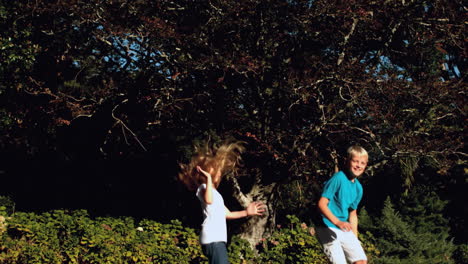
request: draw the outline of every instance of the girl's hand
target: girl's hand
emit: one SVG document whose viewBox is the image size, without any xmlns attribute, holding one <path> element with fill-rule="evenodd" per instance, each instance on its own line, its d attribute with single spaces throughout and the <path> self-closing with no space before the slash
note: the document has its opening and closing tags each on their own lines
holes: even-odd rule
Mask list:
<svg viewBox="0 0 468 264">
<path fill-rule="evenodd" d="M 247 215 L 250 216 L 254 215 L 261 216 L 264 211 L 265 213 L 265 205 L 261 202 L 254 202 L 250 203 L 246 210 L 247 211 Z"/>
<path fill-rule="evenodd" d="M 211 180 L 212 178 L 211 174 L 205 171 L 199 166 L 196 167 L 198 172 L 202 173 L 207 179 Z"/>
</svg>

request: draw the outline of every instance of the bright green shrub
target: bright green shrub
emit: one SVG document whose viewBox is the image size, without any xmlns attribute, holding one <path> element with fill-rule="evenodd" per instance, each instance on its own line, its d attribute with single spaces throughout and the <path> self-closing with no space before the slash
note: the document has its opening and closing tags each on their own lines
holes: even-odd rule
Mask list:
<svg viewBox="0 0 468 264">
<path fill-rule="evenodd" d="M 0 260 L 4 263 L 61 263 L 62 259 L 60 255 L 60 246 L 57 237 L 58 230 L 53 227 L 54 222 L 48 221 L 43 221 L 49 217 L 42 217 L 33 213 L 20 213 L 16 214 L 7 221 L 7 231 L 2 234 L 2 250 L 0 254 Z"/>
<path fill-rule="evenodd" d="M 262 240 L 257 247 L 259 251 L 258 263 L 294 263 L 329 264 L 328 260 L 324 254 L 323 249 L 315 234 L 315 230 L 313 227 L 309 227 L 295 216 L 288 215 L 287 218 L 289 222 L 286 227 L 280 227 L 268 238 L 262 239 Z M 379 253 L 372 240 L 372 234 L 368 232 L 365 234 L 359 234 L 364 250 L 365 250 L 370 264 L 373 263 L 373 260 Z"/>
<path fill-rule="evenodd" d="M 15 204 L 11 198 L 9 197 L 4 196 L 0 196 L 0 215 L 2 216 L 6 216 L 10 215 L 14 212 Z"/>
<path fill-rule="evenodd" d="M 242 239 L 238 236 L 233 236 L 228 246 L 228 254 L 229 260 L 231 264 L 244 264 L 257 263 L 256 260 L 255 254 L 250 244 L 246 240 Z"/>
<path fill-rule="evenodd" d="M 148 220 L 144 220 L 140 224 L 141 227 L 148 232 L 150 237 L 147 241 L 154 245 L 155 250 L 149 253 L 152 259 L 156 263 L 200 263 L 204 258 L 198 241 L 198 237 L 195 233 L 193 229 L 183 227 L 180 221 L 175 220 L 171 221 L 171 224 L 163 224 Z"/>
<path fill-rule="evenodd" d="M 174 220 L 167 224 L 160 223 L 149 220 L 143 220 L 136 225 L 134 218 L 124 217 L 119 218 L 103 217 L 94 219 L 90 218 L 86 211 L 71 211 L 58 210 L 40 214 L 17 212 L 11 217 L 5 219 L 5 231 L 0 234 L 0 264 L 27 263 L 54 263 L 87 264 L 100 263 L 125 264 L 140 263 L 144 264 L 157 263 L 207 263 L 207 259 L 203 255 L 195 230 L 182 226 L 180 221 Z M 276 229 L 270 237 L 261 241 L 257 246 L 258 252 L 254 252 L 249 243 L 235 235 L 231 240 L 228 246 L 229 259 L 232 264 L 279 263 L 303 263 L 318 264 L 327 263 L 321 247 L 310 228 L 294 216 L 288 216 L 289 222 L 286 227 Z M 374 248 L 372 243 L 363 241 L 365 248 Z"/>
<path fill-rule="evenodd" d="M 309 228 L 305 223 L 301 223 L 297 217 L 293 216 L 286 216 L 290 222 L 286 227 L 277 229 L 270 237 L 261 241 L 257 247 L 259 251 L 259 263 L 299 263 L 322 264 L 329 263 L 322 251 L 322 247 L 315 236 L 311 234 L 312 229 Z"/>
<path fill-rule="evenodd" d="M 371 264 L 378 263 L 375 261 L 377 261 L 380 255 L 380 251 L 377 247 L 375 243 L 375 239 L 372 233 L 368 231 L 364 232 L 359 233 L 359 239 L 368 259 L 368 263 Z"/>
<path fill-rule="evenodd" d="M 193 229 L 183 227 L 179 221 L 173 221 L 169 224 L 163 224 L 148 220 L 143 220 L 137 228 L 132 218 L 98 218 L 94 220 L 89 217 L 85 211 L 76 211 L 70 212 L 59 210 L 42 214 L 26 213 L 16 213 L 11 219 L 7 219 L 7 230 L 0 234 L 0 263 L 4 264 L 15 263 L 108 263 L 116 264 L 139 263 L 202 263 L 205 259 L 202 255 L 201 249 L 198 243 L 198 237 Z"/>
</svg>

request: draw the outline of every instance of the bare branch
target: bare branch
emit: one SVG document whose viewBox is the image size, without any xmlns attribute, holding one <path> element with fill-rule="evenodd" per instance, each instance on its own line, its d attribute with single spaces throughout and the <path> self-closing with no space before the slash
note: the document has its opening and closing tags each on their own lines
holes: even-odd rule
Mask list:
<svg viewBox="0 0 468 264">
<path fill-rule="evenodd" d="M 127 99 L 126 99 L 119 104 L 114 107 L 111 114 L 112 114 L 112 117 L 118 122 L 116 123 L 120 123 L 122 126 L 124 128 L 132 134 L 135 139 L 143 149 L 144 151 L 148 151 L 147 150 L 141 142 L 133 131 L 129 128 L 128 127 L 122 120 L 116 117 L 114 113 L 117 108 L 122 104 L 127 102 L 129 100 Z M 124 135 L 125 137 L 125 134 Z M 127 143 L 128 145 L 128 142 Z"/>
<path fill-rule="evenodd" d="M 359 20 L 360 19 L 354 18 L 353 19 L 353 23 L 349 33 L 345 36 L 343 46 L 343 50 L 340 54 L 337 63 L 337 65 L 340 65 L 344 59 L 345 55 L 345 46 L 346 46 L 351 35 L 352 35 Z"/>
</svg>

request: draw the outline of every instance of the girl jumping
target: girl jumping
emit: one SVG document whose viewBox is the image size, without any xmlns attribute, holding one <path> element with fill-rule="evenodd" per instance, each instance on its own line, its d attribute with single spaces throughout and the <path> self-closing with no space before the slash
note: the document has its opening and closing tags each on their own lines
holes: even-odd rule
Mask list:
<svg viewBox="0 0 468 264">
<path fill-rule="evenodd" d="M 228 258 L 226 245 L 227 241 L 227 230 L 226 219 L 236 219 L 249 216 L 261 215 L 265 211 L 264 206 L 261 202 L 252 202 L 245 210 L 239 211 L 231 211 L 224 205 L 224 201 L 222 195 L 217 190 L 223 175 L 236 172 L 237 166 L 241 160 L 240 155 L 245 149 L 241 141 L 227 141 L 219 146 L 209 146 L 207 142 L 201 146 L 195 147 L 195 152 L 189 164 L 181 164 L 181 171 L 178 178 L 191 190 L 196 190 L 196 195 L 200 201 L 203 212 L 203 220 L 200 241 L 203 252 L 207 257 L 210 264 L 224 264 L 229 263 Z"/>
</svg>

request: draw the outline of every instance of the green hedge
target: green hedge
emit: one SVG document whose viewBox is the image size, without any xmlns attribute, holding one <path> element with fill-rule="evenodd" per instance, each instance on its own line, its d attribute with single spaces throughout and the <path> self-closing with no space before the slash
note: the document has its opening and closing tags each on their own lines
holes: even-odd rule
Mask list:
<svg viewBox="0 0 468 264">
<path fill-rule="evenodd" d="M 134 219 L 129 217 L 114 218 L 104 217 L 92 219 L 85 210 L 72 211 L 57 210 L 40 214 L 17 212 L 11 217 L 0 217 L 0 264 L 17 263 L 123 263 L 208 263 L 203 255 L 198 240 L 198 234 L 193 229 L 182 226 L 180 221 L 174 220 L 168 224 L 163 224 L 149 220 L 143 220 L 136 224 Z M 231 240 L 228 248 L 230 263 L 235 264 L 266 263 L 300 263 L 323 264 L 328 263 L 316 238 L 313 234 L 314 230 L 294 216 L 288 216 L 288 223 L 283 227 L 278 227 L 269 238 L 262 239 L 257 245 L 257 252 L 253 251 L 248 242 L 235 236 Z M 372 249 L 372 244 L 364 243 L 365 247 Z"/>
<path fill-rule="evenodd" d="M 198 243 L 198 237 L 194 230 L 182 226 L 180 222 L 175 220 L 168 224 L 163 224 L 148 220 L 143 220 L 137 226 L 132 218 L 98 218 L 94 220 L 89 217 L 86 211 L 75 211 L 69 212 L 61 210 L 40 214 L 18 212 L 14 216 L 6 219 L 7 226 L 3 229 L 0 242 L 0 263 L 123 263 L 204 263 L 205 259 Z"/>
<path fill-rule="evenodd" d="M 277 228 L 269 238 L 263 240 L 257 247 L 260 253 L 260 259 L 259 263 L 298 263 L 321 264 L 327 264 L 329 263 L 322 251 L 321 246 L 316 238 L 314 228 L 308 227 L 305 223 L 301 223 L 297 217 L 293 216 L 287 216 L 289 222 L 285 227 L 278 226 Z"/>
</svg>

